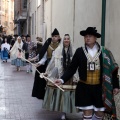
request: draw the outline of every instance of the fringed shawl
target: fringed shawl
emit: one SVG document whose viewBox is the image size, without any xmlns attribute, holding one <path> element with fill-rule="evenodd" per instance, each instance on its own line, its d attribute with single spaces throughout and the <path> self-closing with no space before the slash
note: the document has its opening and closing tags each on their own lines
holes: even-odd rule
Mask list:
<svg viewBox="0 0 120 120">
<path fill-rule="evenodd" d="M 103 85 L 102 83 L 103 89 L 103 99 L 106 110 L 112 113 L 112 117 L 116 120 L 117 120 L 116 113 L 115 101 L 114 100 L 113 91 L 112 80 L 113 82 L 112 78 L 112 74 L 117 68 L 118 70 L 118 66 L 117 63 L 116 63 L 114 58 L 111 52 L 105 48 L 103 47 L 102 46 L 103 61 Z"/>
</svg>

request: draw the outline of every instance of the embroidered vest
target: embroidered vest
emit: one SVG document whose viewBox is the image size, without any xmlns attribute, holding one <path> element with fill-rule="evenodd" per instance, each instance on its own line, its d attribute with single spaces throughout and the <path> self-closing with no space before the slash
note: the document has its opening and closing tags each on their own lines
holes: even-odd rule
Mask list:
<svg viewBox="0 0 120 120">
<path fill-rule="evenodd" d="M 60 42 L 54 43 L 52 41 L 47 50 L 47 57 L 49 60 L 52 56 L 52 52 L 58 47 L 59 43 Z"/>
<path fill-rule="evenodd" d="M 100 79 L 99 81 L 100 75 L 100 63 L 99 56 L 101 52 L 100 53 L 96 53 L 96 55 L 92 58 L 89 53 L 86 52 L 84 48 L 83 49 L 85 54 L 87 58 L 87 80 L 85 81 L 81 81 L 79 82 L 84 82 L 82 83 L 93 85 L 100 84 Z M 91 59 L 91 62 L 94 58 L 95 68 L 95 70 L 94 71 L 90 71 L 89 68 L 89 63 Z"/>
</svg>

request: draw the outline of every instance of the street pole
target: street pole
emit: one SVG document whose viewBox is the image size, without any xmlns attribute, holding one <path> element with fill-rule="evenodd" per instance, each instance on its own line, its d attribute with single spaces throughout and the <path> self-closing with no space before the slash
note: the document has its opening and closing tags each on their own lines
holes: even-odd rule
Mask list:
<svg viewBox="0 0 120 120">
<path fill-rule="evenodd" d="M 106 13 L 106 0 L 102 0 L 102 18 L 101 31 L 102 36 L 101 39 L 101 45 L 104 46 L 105 44 L 105 27 Z"/>
</svg>

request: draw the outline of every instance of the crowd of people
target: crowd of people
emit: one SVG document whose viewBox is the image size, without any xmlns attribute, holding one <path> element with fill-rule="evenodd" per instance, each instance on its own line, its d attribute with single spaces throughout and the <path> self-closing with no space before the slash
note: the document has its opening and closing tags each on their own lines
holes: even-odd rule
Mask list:
<svg viewBox="0 0 120 120">
<path fill-rule="evenodd" d="M 43 108 L 52 111 L 57 111 L 61 112 L 61 120 L 67 120 L 66 113 L 76 113 L 82 110 L 83 114 L 83 120 L 103 120 L 105 113 L 110 114 L 110 119 L 117 120 L 116 112 L 116 108 L 114 99 L 114 95 L 117 95 L 119 92 L 119 86 L 118 65 L 115 60 L 110 50 L 103 46 L 99 45 L 97 39 L 101 37 L 101 34 L 97 32 L 96 27 L 89 27 L 85 30 L 80 31 L 80 35 L 84 37 L 84 46 L 77 48 L 73 48 L 73 47 L 70 35 L 67 33 L 61 38 L 58 30 L 55 28 L 51 34 L 51 37 L 46 40 L 44 44 L 41 37 L 37 37 L 37 42 L 31 41 L 30 35 L 24 36 L 17 36 L 15 40 L 9 43 L 7 38 L 4 38 L 1 47 L 1 58 L 5 63 L 10 56 L 11 60 L 11 64 L 16 66 L 17 71 L 20 71 L 20 66 L 27 66 L 27 73 L 32 72 L 32 67 L 33 63 L 36 68 L 32 93 L 32 97 L 35 97 L 43 101 Z M 64 92 L 60 90 L 63 88 Z M 61 89 L 57 88 L 58 85 Z"/>
<path fill-rule="evenodd" d="M 69 34 L 65 34 L 61 40 L 59 32 L 55 28 L 51 35 L 51 38 L 48 38 L 42 47 L 39 56 L 39 61 L 37 64 L 37 69 L 35 75 L 34 83 L 33 87 L 32 96 L 43 100 L 43 108 L 52 111 L 58 111 L 62 113 L 61 120 L 66 120 L 66 113 L 76 113 L 79 111 L 83 111 L 83 120 L 102 120 L 105 114 L 103 113 L 108 113 L 111 117 L 107 119 L 112 119 L 117 120 L 116 113 L 116 109 L 114 99 L 114 95 L 117 95 L 119 91 L 119 85 L 118 66 L 110 50 L 105 47 L 99 45 L 96 39 L 101 37 L 101 34 L 98 33 L 95 27 L 88 27 L 86 30 L 80 31 L 80 35 L 84 37 L 85 45 L 75 50 L 74 49 L 71 43 L 71 39 Z M 64 92 L 55 86 L 58 85 L 64 90 Z M 41 78 L 39 72 L 44 74 Z M 50 81 L 52 79 L 53 83 Z"/>
<path fill-rule="evenodd" d="M 25 35 L 27 36 L 21 35 L 22 36 L 15 35 L 13 36 L 0 36 L 0 47 L 1 59 L 3 62 L 7 62 L 8 59 L 12 60 L 11 61 L 11 65 L 12 65 L 16 66 L 16 70 L 20 72 L 21 66 L 26 66 L 26 72 L 28 73 L 32 72 L 32 68 L 31 64 L 28 63 L 30 62 L 26 62 L 25 59 L 27 59 L 28 60 L 33 58 L 38 54 L 43 43 L 41 42 L 43 42 L 41 37 L 37 37 L 36 40 L 37 41 L 32 41 L 30 35 Z M 36 61 L 34 60 L 33 62 L 36 62 L 37 60 Z"/>
</svg>

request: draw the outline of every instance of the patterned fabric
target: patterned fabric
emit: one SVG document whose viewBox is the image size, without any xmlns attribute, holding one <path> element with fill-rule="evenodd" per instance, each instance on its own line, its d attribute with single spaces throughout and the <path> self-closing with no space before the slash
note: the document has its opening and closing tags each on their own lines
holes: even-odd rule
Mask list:
<svg viewBox="0 0 120 120">
<path fill-rule="evenodd" d="M 58 47 L 59 43 L 60 42 L 54 43 L 52 41 L 47 50 L 47 58 L 51 58 L 52 56 L 53 51 Z"/>
<path fill-rule="evenodd" d="M 56 111 L 68 113 L 74 113 L 78 112 L 76 111 L 75 102 L 75 98 L 74 100 L 75 94 L 75 90 L 71 91 L 72 90 L 65 90 L 64 93 L 60 90 L 58 88 L 54 88 L 47 86 L 47 87 L 43 103 L 43 108 L 51 111 Z"/>
<path fill-rule="evenodd" d="M 89 70 L 89 61 L 87 60 L 87 80 L 86 81 L 81 80 L 81 82 L 85 83 L 85 84 L 96 85 L 96 84 L 100 84 L 100 80 L 99 79 L 100 78 L 100 61 L 99 58 L 96 59 L 94 62 L 95 62 L 95 71 L 91 71 Z M 88 53 L 88 56 L 92 59 L 93 59 L 96 55 L 92 58 L 92 56 Z M 96 54 L 97 54 L 97 53 Z M 99 57 L 99 56 L 98 57 Z"/>
<path fill-rule="evenodd" d="M 30 43 L 26 43 L 28 44 L 28 48 L 29 58 L 34 58 L 36 55 L 36 44 L 33 42 L 28 42 Z"/>
<path fill-rule="evenodd" d="M 118 66 L 114 59 L 114 58 L 111 52 L 105 48 L 103 47 L 102 46 L 103 60 L 103 96 L 104 104 L 106 108 L 106 110 L 112 112 L 112 117 L 117 119 L 116 116 L 116 111 L 114 99 L 112 91 L 113 90 L 112 81 L 112 72 L 116 69 L 118 69 Z"/>
<path fill-rule="evenodd" d="M 5 50 L 3 51 L 1 51 L 1 58 L 2 60 L 6 60 L 9 59 L 9 56 L 7 51 Z"/>
<path fill-rule="evenodd" d="M 93 85 L 100 84 L 100 79 L 99 81 L 100 75 L 100 70 L 96 70 L 94 71 L 87 71 L 87 80 L 85 81 L 80 80 L 82 81 L 80 82 L 84 82 L 82 83 Z"/>
<path fill-rule="evenodd" d="M 103 120 L 116 120 L 113 118 L 111 118 L 113 117 L 109 114 L 105 113 Z"/>
<path fill-rule="evenodd" d="M 95 70 L 100 70 L 100 59 L 99 58 L 95 60 Z M 87 70 L 89 70 L 89 61 L 87 61 Z"/>
<path fill-rule="evenodd" d="M 70 45 L 68 48 L 63 47 L 62 53 L 63 57 L 62 63 L 63 65 L 64 71 L 68 70 L 66 69 L 70 66 L 72 55 L 73 57 L 72 49 Z"/>
<path fill-rule="evenodd" d="M 11 65 L 14 65 L 19 67 L 22 66 L 26 66 L 26 62 L 21 60 L 22 59 L 18 58 L 16 59 L 15 59 L 11 61 Z"/>
</svg>

